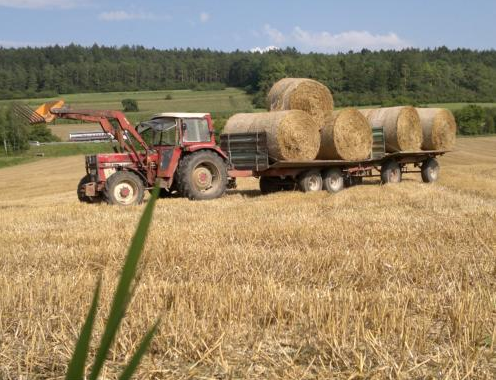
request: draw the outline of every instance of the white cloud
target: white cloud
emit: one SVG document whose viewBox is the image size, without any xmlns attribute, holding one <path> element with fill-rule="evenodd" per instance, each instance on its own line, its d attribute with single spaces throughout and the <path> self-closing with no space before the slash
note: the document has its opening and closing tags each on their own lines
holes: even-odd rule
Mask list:
<svg viewBox="0 0 496 380">
<path fill-rule="evenodd" d="M 99 19 L 105 21 L 117 21 L 140 20 L 149 20 L 164 19 L 168 19 L 168 16 L 159 16 L 149 12 L 137 11 L 131 11 L 117 10 L 115 11 L 102 12 L 98 16 Z"/>
<path fill-rule="evenodd" d="M 87 1 L 67 0 L 0 0 L 0 7 L 31 9 L 55 8 L 62 9 L 74 8 L 79 6 L 83 6 L 87 4 Z"/>
<path fill-rule="evenodd" d="M 265 24 L 263 29 L 263 33 L 269 36 L 269 38 L 273 43 L 277 44 L 281 44 L 285 42 L 286 38 L 283 33 L 267 24 Z"/>
<path fill-rule="evenodd" d="M 352 50 L 359 50 L 366 48 L 371 50 L 390 49 L 400 49 L 410 46 L 407 42 L 398 37 L 395 33 L 382 34 L 373 34 L 367 31 L 348 31 L 336 34 L 332 34 L 328 32 L 314 32 L 306 31 L 297 26 L 292 33 L 292 38 L 300 45 L 311 50 L 327 52 L 345 51 Z"/>
<path fill-rule="evenodd" d="M 255 47 L 251 49 L 250 48 L 250 52 L 254 53 L 258 52 L 259 53 L 264 53 L 275 50 L 278 50 L 279 48 L 275 46 L 271 45 L 264 48 L 256 47 Z"/>
<path fill-rule="evenodd" d="M 200 16 L 200 21 L 203 23 L 207 22 L 210 18 L 210 14 L 206 12 L 201 12 L 199 18 Z"/>
<path fill-rule="evenodd" d="M 373 34 L 368 31 L 348 31 L 336 34 L 333 34 L 326 31 L 315 32 L 305 30 L 298 26 L 295 27 L 291 33 L 286 35 L 278 30 L 267 24 L 263 28 L 263 33 L 268 36 L 270 41 L 275 45 L 280 47 L 283 44 L 287 46 L 294 46 L 303 51 L 311 51 L 331 53 L 336 52 L 346 52 L 350 50 L 358 51 L 364 48 L 371 50 L 390 49 L 401 49 L 412 46 L 408 42 L 402 39 L 396 34 L 391 32 L 386 34 Z"/>
</svg>

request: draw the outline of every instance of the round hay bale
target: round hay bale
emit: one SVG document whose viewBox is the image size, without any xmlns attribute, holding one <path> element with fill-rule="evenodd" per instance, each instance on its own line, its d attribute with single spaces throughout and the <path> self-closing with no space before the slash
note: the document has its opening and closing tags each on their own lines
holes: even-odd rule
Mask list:
<svg viewBox="0 0 496 380">
<path fill-rule="evenodd" d="M 457 128 L 455 119 L 453 115 L 449 110 L 438 108 L 417 108 L 423 133 L 422 149 L 427 150 L 450 150 L 454 148 L 456 137 L 456 130 Z"/>
<path fill-rule="evenodd" d="M 316 121 L 320 128 L 323 124 L 325 113 L 333 110 L 333 98 L 329 89 L 324 85 L 317 81 L 305 78 L 284 78 L 274 84 L 268 94 L 267 98 L 271 111 L 288 110 L 301 110 L 309 113 Z"/>
<path fill-rule="evenodd" d="M 326 113 L 324 121 L 324 125 L 321 131 L 321 144 L 319 152 L 317 156 L 318 159 L 340 159 L 350 161 L 357 161 L 366 159 L 370 157 L 373 141 L 371 128 L 366 118 L 357 110 L 353 108 L 348 108 L 340 111 Z"/>
<path fill-rule="evenodd" d="M 384 134 L 386 149 L 387 152 L 407 151 L 417 151 L 421 149 L 422 139 L 422 130 L 419 116 L 415 108 L 408 106 L 393 107 L 372 109 L 365 109 L 359 110 L 367 119 L 372 127 L 384 126 Z"/>
<path fill-rule="evenodd" d="M 243 113 L 237 114 L 228 119 L 224 128 L 224 133 L 261 132 L 265 131 L 267 134 L 267 140 L 269 155 L 271 158 L 279 160 L 314 160 L 317 154 L 320 146 L 320 134 L 318 126 L 308 113 L 298 110 L 291 110 L 287 111 L 282 111 L 259 113 Z"/>
</svg>

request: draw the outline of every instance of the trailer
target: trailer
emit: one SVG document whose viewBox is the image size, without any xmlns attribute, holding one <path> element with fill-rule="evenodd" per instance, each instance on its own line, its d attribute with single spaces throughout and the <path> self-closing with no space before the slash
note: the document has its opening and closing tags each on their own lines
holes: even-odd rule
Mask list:
<svg viewBox="0 0 496 380">
<path fill-rule="evenodd" d="M 373 137 L 372 150 L 368 159 L 359 161 L 331 160 L 277 161 L 271 158 L 267 148 L 267 135 L 263 132 L 222 134 L 220 138 L 221 142 L 220 146 L 228 158 L 229 166 L 228 174 L 232 181 L 239 177 L 256 177 L 260 179 L 260 189 L 263 194 L 287 190 L 300 190 L 304 192 L 326 190 L 332 193 L 338 192 L 346 187 L 362 184 L 363 178 L 376 177 L 380 178 L 381 183 L 396 183 L 401 182 L 403 173 L 420 173 L 422 181 L 428 183 L 438 181 L 440 168 L 437 157 L 449 152 L 440 150 L 408 151 L 389 153 L 385 151 L 384 132 L 382 126 L 372 129 Z"/>
</svg>

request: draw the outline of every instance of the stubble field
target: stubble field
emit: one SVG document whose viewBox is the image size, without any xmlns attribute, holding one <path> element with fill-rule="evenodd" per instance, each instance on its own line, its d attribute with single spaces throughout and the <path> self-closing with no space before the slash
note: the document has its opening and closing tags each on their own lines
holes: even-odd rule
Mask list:
<svg viewBox="0 0 496 380">
<path fill-rule="evenodd" d="M 396 378 L 493 379 L 496 373 L 496 137 L 459 139 L 457 151 L 441 159 L 442 170 L 440 183 L 429 185 L 422 184 L 417 175 L 410 175 L 399 185 L 378 186 L 374 180 L 334 195 L 325 193 L 305 194 L 294 192 L 260 196 L 257 179 L 240 180 L 239 189 L 215 201 L 193 202 L 182 199 L 159 200 L 140 270 L 140 282 L 102 378 L 114 379 L 156 317 L 162 315 L 162 323 L 136 378 L 145 379 L 255 379 L 325 379 Z M 83 156 L 46 159 L 0 170 L 0 379 L 62 378 L 98 278 L 103 278 L 102 300 L 97 320 L 96 343 L 99 337 L 126 250 L 143 207 L 123 208 L 78 203 L 74 189 L 84 170 Z"/>
</svg>

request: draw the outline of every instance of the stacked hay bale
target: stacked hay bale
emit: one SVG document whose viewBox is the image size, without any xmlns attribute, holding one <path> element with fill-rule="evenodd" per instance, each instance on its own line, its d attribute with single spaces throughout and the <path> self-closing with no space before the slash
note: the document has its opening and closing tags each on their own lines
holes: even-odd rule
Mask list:
<svg viewBox="0 0 496 380">
<path fill-rule="evenodd" d="M 358 110 L 352 108 L 348 108 L 343 110 L 335 112 L 329 112 L 325 114 L 323 127 L 321 130 L 321 144 L 319 152 L 317 156 L 318 159 L 331 159 L 336 160 L 359 161 L 369 158 L 373 142 L 371 128 L 367 120 Z"/>
<path fill-rule="evenodd" d="M 266 132 L 267 136 L 269 156 L 278 160 L 311 160 L 315 159 L 320 147 L 320 138 L 319 127 L 311 116 L 305 112 L 300 110 L 289 110 L 287 111 L 280 111 L 260 113 L 242 113 L 232 116 L 227 122 L 224 128 L 224 133 L 261 132 Z"/>
<path fill-rule="evenodd" d="M 270 90 L 267 97 L 270 107 L 270 111 L 291 110 L 301 110 L 310 114 L 319 126 L 323 125 L 325 114 L 333 109 L 334 104 L 332 95 L 329 89 L 324 85 L 314 80 L 305 78 L 284 78 L 275 83 Z"/>
<path fill-rule="evenodd" d="M 386 149 L 387 152 L 409 151 L 416 151 L 420 150 L 422 142 L 422 130 L 420 122 L 420 118 L 415 108 L 407 106 L 402 106 L 398 107 L 394 107 L 371 109 L 363 109 L 359 111 L 365 116 L 372 127 L 378 127 L 382 126 L 384 129 L 384 134 Z"/>
<path fill-rule="evenodd" d="M 351 108 L 333 112 L 334 102 L 330 90 L 324 85 L 314 80 L 303 78 L 284 78 L 275 83 L 270 90 L 267 96 L 271 112 L 233 115 L 227 122 L 224 131 L 228 133 L 257 132 L 267 132 L 269 156 L 277 160 L 311 160 L 315 159 L 357 161 L 365 160 L 370 157 L 373 141 L 371 127 L 383 127 L 386 152 L 430 150 L 450 150 L 454 145 L 456 130 L 456 124 L 450 111 L 439 109 L 418 109 L 408 106 L 358 110 Z"/>
<path fill-rule="evenodd" d="M 454 146 L 456 138 L 456 122 L 452 113 L 446 109 L 436 108 L 417 108 L 423 133 L 422 150 L 451 150 Z"/>
</svg>

